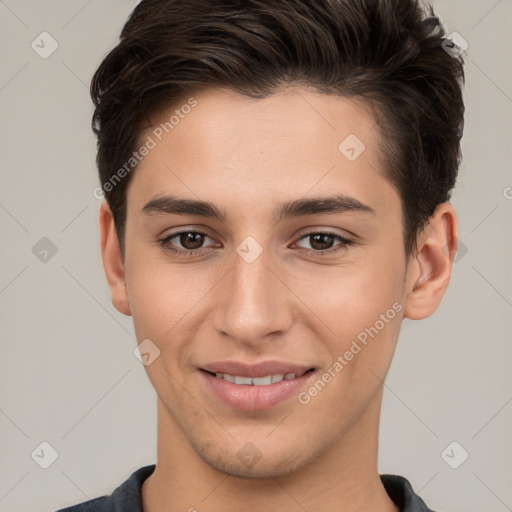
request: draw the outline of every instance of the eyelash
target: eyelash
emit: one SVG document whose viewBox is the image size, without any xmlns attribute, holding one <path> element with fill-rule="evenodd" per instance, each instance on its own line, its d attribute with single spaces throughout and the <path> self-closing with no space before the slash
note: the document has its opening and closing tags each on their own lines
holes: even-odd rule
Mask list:
<svg viewBox="0 0 512 512">
<path fill-rule="evenodd" d="M 348 247 L 355 242 L 336 233 L 329 231 L 312 231 L 301 236 L 298 240 L 301 240 L 310 236 L 318 234 L 332 236 L 341 243 L 334 248 L 323 250 L 301 249 L 310 255 L 319 256 L 330 255 L 341 250 L 348 250 Z M 202 250 L 207 250 L 207 248 L 202 248 L 191 250 L 173 248 L 170 244 L 170 240 L 184 234 L 188 234 L 192 233 L 202 235 L 210 238 L 207 233 L 194 230 L 187 230 L 172 234 L 162 239 L 158 240 L 159 244 L 166 250 L 170 251 L 180 256 L 191 257 L 200 254 Z"/>
</svg>

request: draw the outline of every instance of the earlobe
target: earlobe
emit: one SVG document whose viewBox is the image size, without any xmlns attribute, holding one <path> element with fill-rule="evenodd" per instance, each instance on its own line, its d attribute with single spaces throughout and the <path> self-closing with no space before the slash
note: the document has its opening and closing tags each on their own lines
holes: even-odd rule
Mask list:
<svg viewBox="0 0 512 512">
<path fill-rule="evenodd" d="M 417 249 L 410 260 L 406 280 L 407 295 L 405 301 L 404 314 L 406 318 L 417 320 L 425 318 L 433 314 L 439 305 L 449 284 L 453 263 L 457 249 L 457 222 L 455 210 L 448 202 L 439 205 L 425 228 L 418 236 Z"/>
<path fill-rule="evenodd" d="M 99 223 L 101 242 L 101 250 L 104 270 L 111 293 L 111 299 L 114 306 L 118 311 L 128 316 L 131 316 L 131 311 L 129 303 L 125 277 L 125 271 L 118 240 L 112 213 L 106 201 L 103 201 L 100 207 L 99 216 Z"/>
</svg>

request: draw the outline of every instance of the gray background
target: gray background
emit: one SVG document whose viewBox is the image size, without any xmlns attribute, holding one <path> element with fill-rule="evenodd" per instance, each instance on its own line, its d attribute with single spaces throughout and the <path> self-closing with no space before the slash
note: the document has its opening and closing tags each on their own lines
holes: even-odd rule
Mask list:
<svg viewBox="0 0 512 512">
<path fill-rule="evenodd" d="M 131 320 L 113 309 L 101 262 L 97 222 L 99 201 L 91 193 L 98 184 L 95 165 L 95 140 L 89 126 L 92 110 L 88 89 L 90 78 L 106 52 L 116 43 L 120 29 L 137 2 L 133 0 L 0 0 L 1 62 L 0 72 L 1 144 L 0 220 L 2 233 L 0 283 L 1 332 L 0 459 L 0 511 L 50 511 L 110 492 L 137 468 L 156 461 L 156 397 L 143 368 L 132 352 L 136 345 Z M 459 214 L 461 249 L 455 265 L 451 285 L 439 310 L 422 322 L 405 321 L 387 382 L 383 406 L 379 471 L 405 475 L 434 511 L 472 512 L 512 510 L 512 388 L 511 384 L 512 328 L 512 190 L 510 125 L 512 110 L 512 0 L 446 0 L 433 3 L 450 31 L 458 31 L 467 41 L 466 129 L 463 143 L 464 161 L 453 202 Z M 42 31 L 48 31 L 60 46 L 48 59 L 41 58 L 30 45 Z M 460 444 L 448 452 L 452 463 L 459 461 L 464 448 L 470 456 L 458 469 L 452 469 L 440 454 L 453 440 Z M 50 239 L 58 251 L 41 262 L 42 237 Z M 59 455 L 46 470 L 39 466 L 51 451 L 41 442 L 47 441 Z"/>
</svg>

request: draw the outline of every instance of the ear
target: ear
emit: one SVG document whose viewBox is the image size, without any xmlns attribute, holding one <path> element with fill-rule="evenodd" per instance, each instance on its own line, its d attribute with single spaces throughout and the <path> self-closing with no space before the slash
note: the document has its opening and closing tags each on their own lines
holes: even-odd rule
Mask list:
<svg viewBox="0 0 512 512">
<path fill-rule="evenodd" d="M 428 224 L 418 236 L 416 249 L 410 258 L 406 278 L 406 294 L 404 313 L 404 317 L 416 320 L 422 319 L 431 315 L 439 305 L 449 284 L 453 263 L 458 248 L 457 229 L 457 220 L 455 211 L 449 203 L 442 203 L 437 207 Z"/>
<path fill-rule="evenodd" d="M 104 269 L 111 293 L 111 299 L 114 306 L 118 311 L 130 317 L 131 313 L 125 279 L 124 263 L 122 259 L 114 222 L 113 216 L 107 202 L 103 201 L 100 206 L 99 219 L 99 223 L 101 242 L 101 249 Z"/>
</svg>

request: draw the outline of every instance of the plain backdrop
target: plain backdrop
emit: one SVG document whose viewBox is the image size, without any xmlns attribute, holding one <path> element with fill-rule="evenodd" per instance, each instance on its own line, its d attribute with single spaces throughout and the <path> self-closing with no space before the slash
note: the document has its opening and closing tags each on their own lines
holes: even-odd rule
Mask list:
<svg viewBox="0 0 512 512">
<path fill-rule="evenodd" d="M 97 221 L 99 202 L 92 194 L 98 183 L 95 164 L 95 140 L 90 129 L 92 110 L 88 87 L 93 73 L 106 53 L 116 44 L 121 28 L 137 2 L 130 0 L 0 0 L 0 107 L 1 111 L 0 184 L 1 259 L 0 280 L 1 335 L 0 456 L 0 512 L 50 511 L 111 492 L 137 468 L 156 462 L 156 396 L 142 365 L 132 353 L 136 345 L 131 319 L 118 313 L 112 306 L 101 262 Z M 380 472 L 404 475 L 435 511 L 471 512 L 512 510 L 512 271 L 512 144 L 510 126 L 512 119 L 512 0 L 446 0 L 433 3 L 450 32 L 457 31 L 468 43 L 466 54 L 466 120 L 461 173 L 452 201 L 458 213 L 461 246 L 445 301 L 431 318 L 417 322 L 405 320 L 385 388 L 380 439 Z M 46 59 L 31 44 L 46 31 L 59 47 Z M 457 469 L 450 467 L 460 462 L 467 451 L 468 457 Z"/>
</svg>

